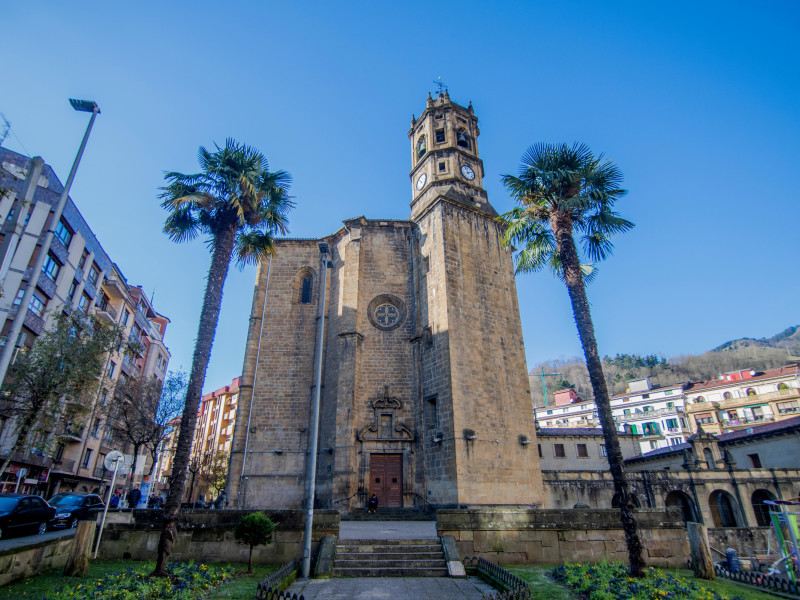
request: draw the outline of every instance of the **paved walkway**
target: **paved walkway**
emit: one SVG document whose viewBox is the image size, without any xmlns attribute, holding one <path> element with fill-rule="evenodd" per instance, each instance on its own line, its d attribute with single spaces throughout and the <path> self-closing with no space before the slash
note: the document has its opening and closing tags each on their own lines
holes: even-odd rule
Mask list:
<svg viewBox="0 0 800 600">
<path fill-rule="evenodd" d="M 302 579 L 294 581 L 288 592 L 304 595 L 305 600 L 361 600 L 386 599 L 399 600 L 403 599 L 426 600 L 480 600 L 484 594 L 497 593 L 493 588 L 478 578 L 473 577 L 466 579 L 436 578 L 338 578 L 323 580 Z"/>
<path fill-rule="evenodd" d="M 0 551 L 16 548 L 21 548 L 30 545 L 34 545 L 39 543 L 57 538 L 74 535 L 75 529 L 58 530 L 48 531 L 41 535 L 31 535 L 22 537 L 3 539 L 0 543 Z"/>
<path fill-rule="evenodd" d="M 341 521 L 339 539 L 430 539 L 438 537 L 436 523 L 435 521 Z"/>
</svg>

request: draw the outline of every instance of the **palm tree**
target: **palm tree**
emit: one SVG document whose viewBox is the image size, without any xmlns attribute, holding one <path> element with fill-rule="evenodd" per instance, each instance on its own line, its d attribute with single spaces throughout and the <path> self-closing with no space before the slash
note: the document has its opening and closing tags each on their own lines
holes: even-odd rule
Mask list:
<svg viewBox="0 0 800 600">
<path fill-rule="evenodd" d="M 519 205 L 499 218 L 507 225 L 503 245 L 522 248 L 515 254 L 516 272 L 533 272 L 548 266 L 566 285 L 585 358 L 604 436 L 610 470 L 620 503 L 621 521 L 627 540 L 631 575 L 643 576 L 644 566 L 641 543 L 623 463 L 616 427 L 612 417 L 608 391 L 599 356 L 584 282 L 596 274 L 591 264 L 581 264 L 574 234 L 580 234 L 584 254 L 592 262 L 602 260 L 612 252 L 610 237 L 633 228 L 632 223 L 620 217 L 613 210 L 615 202 L 627 192 L 621 188 L 622 173 L 613 162 L 602 155 L 595 157 L 585 144 L 555 145 L 541 143 L 530 147 L 523 156 L 519 176 L 503 175 L 503 183 Z"/>
<path fill-rule="evenodd" d="M 223 149 L 218 146 L 213 153 L 200 146 L 198 159 L 202 172 L 189 175 L 170 171 L 165 176 L 167 183 L 161 195 L 163 208 L 170 212 L 163 229 L 171 239 L 179 243 L 192 240 L 201 234 L 205 236 L 212 255 L 184 407 L 173 466 L 154 576 L 166 576 L 166 568 L 176 536 L 179 507 L 184 491 L 198 407 L 219 315 L 224 283 L 234 252 L 240 267 L 256 263 L 274 252 L 274 235 L 287 233 L 287 215 L 293 204 L 288 195 L 291 178 L 285 171 L 269 172 L 266 158 L 255 149 L 228 139 Z"/>
</svg>

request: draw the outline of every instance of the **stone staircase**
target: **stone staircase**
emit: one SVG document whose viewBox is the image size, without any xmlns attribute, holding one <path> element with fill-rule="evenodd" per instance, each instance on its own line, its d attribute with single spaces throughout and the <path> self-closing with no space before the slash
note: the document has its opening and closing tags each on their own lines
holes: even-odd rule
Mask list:
<svg viewBox="0 0 800 600">
<path fill-rule="evenodd" d="M 448 577 L 448 571 L 442 545 L 438 538 L 431 539 L 403 540 L 337 540 L 333 574 L 337 577 Z"/>
<path fill-rule="evenodd" d="M 427 510 L 412 508 L 378 508 L 376 513 L 370 513 L 364 509 L 355 509 L 341 515 L 341 521 L 426 521 L 435 520 L 435 512 L 432 510 Z"/>
</svg>

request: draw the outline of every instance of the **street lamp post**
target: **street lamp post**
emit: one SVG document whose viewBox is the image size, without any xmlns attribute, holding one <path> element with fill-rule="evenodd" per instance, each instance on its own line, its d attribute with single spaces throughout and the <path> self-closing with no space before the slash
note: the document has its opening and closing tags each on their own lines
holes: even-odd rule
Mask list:
<svg viewBox="0 0 800 600">
<path fill-rule="evenodd" d="M 69 99 L 69 102 L 76 111 L 93 113 L 91 117 L 76 156 L 48 229 L 45 235 L 24 295 L 14 319 L 5 344 L 0 355 L 0 385 L 3 382 L 12 358 L 27 311 L 32 296 L 38 282 L 43 265 L 49 251 L 55 231 L 67 202 L 70 189 L 96 117 L 100 112 L 99 106 L 93 101 Z"/>
</svg>

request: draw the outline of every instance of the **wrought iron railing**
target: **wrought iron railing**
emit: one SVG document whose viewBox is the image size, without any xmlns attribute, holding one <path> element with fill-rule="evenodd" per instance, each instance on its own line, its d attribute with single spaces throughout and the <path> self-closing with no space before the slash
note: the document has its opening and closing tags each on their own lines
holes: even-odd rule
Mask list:
<svg viewBox="0 0 800 600">
<path fill-rule="evenodd" d="M 278 570 L 268 576 L 258 583 L 255 600 L 304 600 L 303 595 L 290 594 L 284 589 L 293 579 L 296 573 L 298 566 L 298 562 L 294 559 Z"/>
<path fill-rule="evenodd" d="M 512 595 L 484 596 L 482 600 L 507 599 L 521 600 L 530 598 L 530 591 L 528 583 L 523 580 L 509 571 L 481 557 L 474 557 L 466 557 L 463 561 L 465 568 L 478 571 L 479 574 L 490 580 L 490 582 L 497 585 L 502 588 L 502 592 L 508 593 Z"/>
<path fill-rule="evenodd" d="M 782 577 L 778 577 L 755 571 L 742 571 L 734 573 L 719 565 L 715 565 L 715 572 L 717 576 L 751 585 L 765 589 L 788 594 L 800 595 L 800 585 Z"/>
</svg>

